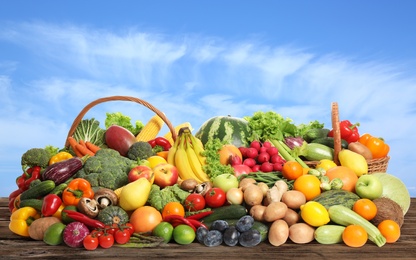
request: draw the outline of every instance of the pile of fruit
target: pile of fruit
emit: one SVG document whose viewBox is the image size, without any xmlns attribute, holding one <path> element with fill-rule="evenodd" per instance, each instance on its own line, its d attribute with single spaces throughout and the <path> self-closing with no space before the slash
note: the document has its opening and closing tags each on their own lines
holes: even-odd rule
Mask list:
<svg viewBox="0 0 416 260">
<path fill-rule="evenodd" d="M 48 146 L 41 148 L 30 148 L 22 156 L 22 174 L 16 179 L 17 189 L 9 195 L 10 220 L 9 229 L 17 235 L 43 241 L 49 245 L 64 245 L 92 250 L 114 246 L 139 248 L 159 246 L 164 243 L 190 244 L 197 243 L 208 247 L 219 246 L 235 246 L 252 247 L 264 242 L 276 247 L 288 242 L 302 244 L 314 242 L 324 244 L 342 243 L 351 247 L 361 247 L 369 241 L 380 247 L 399 240 L 401 227 L 410 205 L 410 195 L 402 181 L 387 172 L 368 172 L 368 160 L 388 157 L 389 147 L 382 139 L 367 134 L 359 135 L 357 126 L 345 120 L 340 123 L 343 150 L 335 155 L 333 131 L 317 121 L 298 125 L 274 112 L 256 112 L 253 116 L 244 118 L 220 116 L 209 119 L 193 134 L 189 122 L 176 127 L 176 137 L 172 138 L 172 133 L 159 135 L 163 122 L 157 115 L 145 124 L 131 124 L 130 118 L 119 113 L 107 114 L 106 127 L 102 128 L 94 118 L 82 120 L 63 148 Z"/>
</svg>

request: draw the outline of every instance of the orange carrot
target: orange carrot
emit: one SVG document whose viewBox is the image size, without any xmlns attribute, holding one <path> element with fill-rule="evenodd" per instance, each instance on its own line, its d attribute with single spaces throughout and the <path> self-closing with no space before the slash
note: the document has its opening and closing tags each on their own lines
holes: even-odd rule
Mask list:
<svg viewBox="0 0 416 260">
<path fill-rule="evenodd" d="M 79 144 L 83 146 L 84 147 L 86 147 L 86 144 L 84 140 L 80 139 L 79 142 Z"/>
<path fill-rule="evenodd" d="M 99 146 L 92 143 L 88 141 L 86 142 L 85 143 L 87 148 L 93 152 L 94 153 L 95 153 L 102 148 L 100 147 Z"/>
<path fill-rule="evenodd" d="M 96 154 L 94 153 L 85 146 L 85 147 L 82 145 L 78 143 L 76 146 L 76 150 L 77 148 L 79 152 L 83 154 L 83 156 L 88 155 L 93 156 Z"/>
<path fill-rule="evenodd" d="M 68 141 L 72 149 L 77 157 L 83 157 L 83 154 L 77 149 L 77 145 L 79 145 L 77 141 L 71 136 L 69 138 L 68 136 Z"/>
</svg>

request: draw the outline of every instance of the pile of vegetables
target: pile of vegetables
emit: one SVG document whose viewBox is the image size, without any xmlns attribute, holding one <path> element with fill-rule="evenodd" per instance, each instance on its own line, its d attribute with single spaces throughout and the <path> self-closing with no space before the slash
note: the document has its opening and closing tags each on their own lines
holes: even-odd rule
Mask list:
<svg viewBox="0 0 416 260">
<path fill-rule="evenodd" d="M 22 173 L 16 180 L 18 189 L 9 195 L 9 208 L 12 213 L 9 229 L 17 235 L 43 241 L 50 245 L 66 244 L 71 247 L 83 247 L 89 251 L 99 247 L 108 248 L 114 245 L 125 247 L 154 247 L 173 241 L 182 244 L 196 242 L 209 247 L 221 245 L 251 247 L 267 241 L 273 246 L 279 246 L 289 241 L 300 245 L 314 241 L 323 244 L 344 243 L 358 248 L 342 236 L 352 224 L 364 230 L 369 240 L 380 247 L 395 242 L 377 227 L 384 220 L 390 220 L 395 216 L 394 222 L 401 226 L 410 202 L 405 201 L 407 188 L 401 187 L 393 191 L 386 189 L 384 195 L 392 199 L 375 201 L 380 209 L 373 222 L 360 215 L 354 208 L 355 203 L 363 198 L 352 191 L 346 191 L 342 177 L 331 179 L 326 175 L 332 167 L 338 167 L 333 160 L 333 131 L 317 121 L 296 125 L 292 120 L 272 111 L 258 112 L 244 118 L 221 117 L 209 119 L 197 132 L 203 139 L 202 168 L 209 178 L 209 182 L 190 179 L 179 180 L 175 184 L 162 187 L 154 183 L 154 172 L 149 168 L 152 175 L 129 181 L 129 174 L 134 168 L 144 165 L 147 160 L 164 150 L 167 159 L 173 143 L 164 137 L 156 136 L 154 131 L 147 133 L 150 128 L 139 121 L 132 124 L 131 118 L 120 113 L 108 113 L 103 128 L 95 118 L 82 120 L 68 141 L 68 146 L 61 149 L 49 145 L 42 148 L 32 148 L 23 154 L 21 159 Z M 341 121 L 341 130 L 344 149 L 353 154 L 339 157 L 343 166 L 352 170 L 359 176 L 368 174 L 364 167 L 370 158 L 382 158 L 388 155 L 389 147 L 383 140 L 367 134 L 359 135 L 357 127 L 348 121 Z M 248 157 L 244 148 L 256 148 L 255 155 L 250 157 L 258 163 L 271 163 L 271 154 L 277 154 L 281 159 L 273 162 L 280 166 L 266 171 L 258 165 L 246 173 L 237 173 L 236 166 L 244 164 Z M 190 241 L 172 237 L 161 237 L 155 230 L 162 223 L 173 229 L 181 225 L 196 236 Z M 300 189 L 298 180 L 305 176 L 318 183 L 318 186 Z M 385 179 L 386 172 L 381 175 L 375 174 L 383 184 L 400 180 Z M 308 166 L 307 161 L 319 161 L 315 170 Z M 265 154 L 269 147 L 274 147 L 273 153 Z M 310 190 L 318 188 L 317 194 L 308 194 Z M 390 210 L 382 210 L 383 204 Z M 266 159 L 260 159 L 261 152 Z M 148 140 L 140 140 L 144 135 Z"/>
</svg>

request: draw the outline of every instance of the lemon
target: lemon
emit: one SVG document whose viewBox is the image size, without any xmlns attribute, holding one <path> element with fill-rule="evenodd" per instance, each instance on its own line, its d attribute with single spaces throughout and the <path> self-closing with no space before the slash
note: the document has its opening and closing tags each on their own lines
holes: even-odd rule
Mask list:
<svg viewBox="0 0 416 260">
<path fill-rule="evenodd" d="M 152 231 L 153 235 L 163 238 L 165 243 L 169 243 L 173 236 L 173 232 L 174 228 L 169 222 L 161 221 Z"/>
<path fill-rule="evenodd" d="M 166 159 L 161 156 L 157 155 L 154 155 L 147 158 L 148 163 L 149 161 L 150 167 L 151 168 L 153 169 L 156 165 L 163 163 L 167 163 Z"/>
<path fill-rule="evenodd" d="M 335 162 L 331 160 L 327 159 L 324 159 L 320 160 L 318 164 L 317 164 L 315 168 L 321 168 L 325 170 L 326 172 L 329 169 L 334 167 L 337 166 Z"/>
<path fill-rule="evenodd" d="M 312 226 L 317 227 L 327 224 L 330 221 L 329 214 L 326 208 L 321 204 L 315 201 L 309 201 L 300 207 L 302 219 L 308 224 Z"/>
<path fill-rule="evenodd" d="M 176 226 L 173 231 L 173 238 L 175 242 L 182 245 L 186 245 L 192 243 L 194 240 L 196 236 L 196 233 L 189 225 L 181 224 L 177 226 Z"/>
</svg>

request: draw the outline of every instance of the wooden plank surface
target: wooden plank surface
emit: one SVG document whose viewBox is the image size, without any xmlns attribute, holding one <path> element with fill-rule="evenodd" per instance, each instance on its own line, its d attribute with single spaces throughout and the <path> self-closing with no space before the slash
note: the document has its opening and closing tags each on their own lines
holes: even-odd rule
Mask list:
<svg viewBox="0 0 416 260">
<path fill-rule="evenodd" d="M 402 234 L 398 242 L 386 245 L 380 248 L 371 242 L 360 248 L 351 248 L 343 244 L 331 245 L 322 245 L 315 242 L 307 244 L 295 244 L 289 241 L 281 246 L 275 247 L 266 242 L 255 247 L 247 248 L 240 246 L 231 247 L 224 245 L 216 247 L 207 247 L 196 242 L 189 245 L 181 245 L 170 243 L 163 247 L 151 248 L 121 248 L 113 246 L 109 249 L 99 249 L 92 251 L 88 251 L 82 248 L 71 248 L 65 245 L 55 246 L 49 246 L 41 241 L 36 241 L 13 234 L 8 228 L 10 214 L 7 205 L 7 198 L 0 198 L 0 259 L 113 259 L 117 258 L 128 259 L 222 259 L 306 259 L 310 260 L 317 259 L 364 259 L 368 260 L 375 259 L 416 259 L 416 198 L 412 198 L 411 207 L 405 217 L 405 221 L 402 227 Z"/>
</svg>

